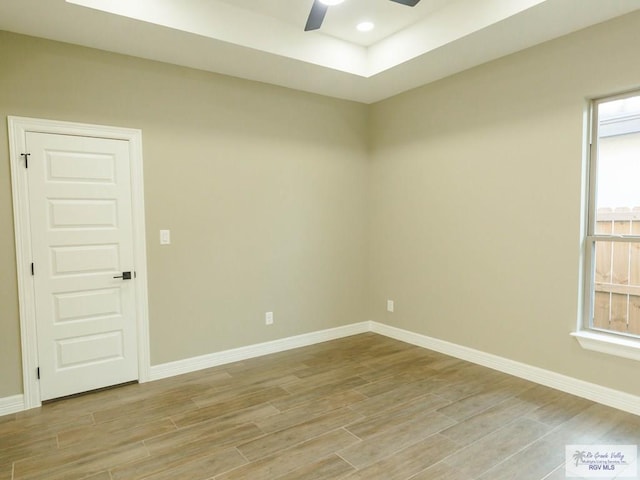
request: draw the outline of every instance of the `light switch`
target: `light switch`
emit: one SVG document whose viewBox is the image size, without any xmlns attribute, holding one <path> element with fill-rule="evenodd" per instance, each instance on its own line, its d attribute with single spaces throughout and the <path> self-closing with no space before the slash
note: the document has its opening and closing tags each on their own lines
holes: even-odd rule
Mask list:
<svg viewBox="0 0 640 480">
<path fill-rule="evenodd" d="M 168 245 L 171 243 L 170 236 L 170 230 L 160 230 L 160 244 L 163 245 Z"/>
</svg>

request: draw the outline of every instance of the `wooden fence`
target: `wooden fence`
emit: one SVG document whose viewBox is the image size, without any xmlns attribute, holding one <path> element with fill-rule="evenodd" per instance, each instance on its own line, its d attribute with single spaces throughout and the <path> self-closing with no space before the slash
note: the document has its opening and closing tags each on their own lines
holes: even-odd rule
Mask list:
<svg viewBox="0 0 640 480">
<path fill-rule="evenodd" d="M 640 335 L 640 243 L 620 242 L 596 242 L 595 275 L 594 327 Z M 597 215 L 596 234 L 629 234 L 640 235 L 640 206 L 633 209 L 599 209 Z"/>
</svg>

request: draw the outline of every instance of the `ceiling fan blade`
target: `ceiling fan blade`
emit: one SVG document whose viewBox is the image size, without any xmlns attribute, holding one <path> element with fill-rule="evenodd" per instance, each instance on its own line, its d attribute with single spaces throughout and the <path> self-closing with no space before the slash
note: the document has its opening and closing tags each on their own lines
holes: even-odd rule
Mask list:
<svg viewBox="0 0 640 480">
<path fill-rule="evenodd" d="M 318 1 L 320 0 L 314 0 L 304 31 L 316 30 L 320 28 L 322 24 L 329 6 L 323 4 Z"/>
<path fill-rule="evenodd" d="M 392 1 L 396 3 L 397 3 L 408 6 L 413 7 L 418 4 L 420 0 L 390 0 Z"/>
</svg>

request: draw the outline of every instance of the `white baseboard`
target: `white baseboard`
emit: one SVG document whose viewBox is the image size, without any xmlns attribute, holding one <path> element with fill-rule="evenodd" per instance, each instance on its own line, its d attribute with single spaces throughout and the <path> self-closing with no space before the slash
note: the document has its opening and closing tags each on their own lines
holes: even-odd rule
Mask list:
<svg viewBox="0 0 640 480">
<path fill-rule="evenodd" d="M 150 368 L 150 380 L 157 380 L 230 363 L 346 337 L 362 333 L 371 332 L 379 334 L 493 369 L 512 375 L 630 413 L 640 416 L 640 397 L 512 360 L 424 335 L 372 321 L 366 321 L 353 324 L 248 346 L 157 365 Z M 24 410 L 24 398 L 22 394 L 0 399 L 0 416 Z"/>
<path fill-rule="evenodd" d="M 435 351 L 506 373 L 605 405 L 640 416 L 640 397 L 533 366 L 477 350 L 376 322 L 370 322 L 370 331 L 411 344 Z"/>
<path fill-rule="evenodd" d="M 363 333 L 370 332 L 370 322 L 363 322 L 309 333 L 262 343 L 204 355 L 177 361 L 151 366 L 150 371 L 150 380 L 156 380 L 226 364 L 306 346 Z"/>
<path fill-rule="evenodd" d="M 8 397 L 0 398 L 0 416 L 6 415 L 14 413 L 21 411 L 25 409 L 24 400 L 24 394 L 19 394 Z"/>
</svg>

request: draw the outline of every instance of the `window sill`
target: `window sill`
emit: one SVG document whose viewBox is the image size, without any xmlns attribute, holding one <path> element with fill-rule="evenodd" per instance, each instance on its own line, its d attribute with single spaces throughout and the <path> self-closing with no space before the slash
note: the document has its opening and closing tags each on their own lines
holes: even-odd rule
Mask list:
<svg viewBox="0 0 640 480">
<path fill-rule="evenodd" d="M 615 335 L 609 335 L 605 333 L 599 333 L 588 331 L 579 331 L 570 334 L 578 340 L 582 348 L 598 352 L 634 360 L 640 361 L 640 341 L 619 337 Z"/>
</svg>

